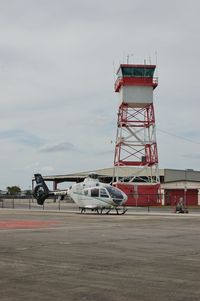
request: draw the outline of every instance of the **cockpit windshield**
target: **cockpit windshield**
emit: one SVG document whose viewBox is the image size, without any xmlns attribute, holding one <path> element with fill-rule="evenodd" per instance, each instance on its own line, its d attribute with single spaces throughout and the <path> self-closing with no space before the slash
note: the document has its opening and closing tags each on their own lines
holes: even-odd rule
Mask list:
<svg viewBox="0 0 200 301">
<path fill-rule="evenodd" d="M 106 188 L 110 195 L 112 199 L 117 200 L 115 199 L 119 200 L 123 200 L 124 198 L 123 194 L 117 189 L 111 186 L 110 186 L 106 187 Z"/>
</svg>

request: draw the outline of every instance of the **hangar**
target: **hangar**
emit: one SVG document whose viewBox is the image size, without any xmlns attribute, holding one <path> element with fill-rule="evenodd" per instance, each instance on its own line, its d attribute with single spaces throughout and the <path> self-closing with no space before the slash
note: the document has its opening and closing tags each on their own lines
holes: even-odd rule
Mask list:
<svg viewBox="0 0 200 301">
<path fill-rule="evenodd" d="M 132 189 L 131 191 L 129 188 L 129 192 L 127 205 L 132 206 L 163 205 L 174 206 L 181 200 L 184 202 L 185 206 L 195 206 L 200 205 L 200 171 L 196 171 L 192 169 L 187 169 L 183 170 L 177 169 L 159 169 L 160 184 L 160 193 L 159 195 L 152 190 L 145 190 L 145 194 L 140 188 L 140 184 L 134 181 L 134 175 L 137 174 L 137 168 L 129 167 L 120 167 L 120 177 L 124 184 L 131 185 Z M 59 184 L 66 182 L 82 182 L 91 170 L 88 171 L 86 171 L 61 175 L 56 175 L 44 176 L 45 181 L 52 182 L 53 190 L 59 189 Z M 100 181 L 107 183 L 115 182 L 115 178 L 113 182 L 113 168 L 105 168 L 101 169 L 93 170 L 99 175 Z M 34 187 L 34 178 L 31 183 Z M 66 183 L 66 187 L 68 186 Z"/>
</svg>

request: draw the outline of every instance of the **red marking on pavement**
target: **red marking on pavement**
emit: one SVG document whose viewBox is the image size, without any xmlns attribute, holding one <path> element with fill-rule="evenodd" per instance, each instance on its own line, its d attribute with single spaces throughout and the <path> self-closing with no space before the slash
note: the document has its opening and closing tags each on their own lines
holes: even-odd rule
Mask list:
<svg viewBox="0 0 200 301">
<path fill-rule="evenodd" d="M 56 226 L 60 224 L 60 222 L 56 221 L 45 221 L 27 220 L 2 220 L 4 221 L 0 221 L 0 229 L 32 229 L 43 228 L 47 228 L 52 226 Z"/>
</svg>

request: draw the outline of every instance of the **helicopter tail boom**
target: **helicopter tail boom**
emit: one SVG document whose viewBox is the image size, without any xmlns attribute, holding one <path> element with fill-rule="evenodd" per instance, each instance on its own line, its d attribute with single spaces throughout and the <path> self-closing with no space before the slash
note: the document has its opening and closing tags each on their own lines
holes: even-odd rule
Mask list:
<svg viewBox="0 0 200 301">
<path fill-rule="evenodd" d="M 45 200 L 50 196 L 59 196 L 62 201 L 67 194 L 67 190 L 60 190 L 50 191 L 45 182 L 41 174 L 34 174 L 35 179 L 36 183 L 36 185 L 34 189 L 33 190 L 33 195 L 35 199 L 36 197 L 37 202 L 39 205 L 43 205 Z"/>
</svg>

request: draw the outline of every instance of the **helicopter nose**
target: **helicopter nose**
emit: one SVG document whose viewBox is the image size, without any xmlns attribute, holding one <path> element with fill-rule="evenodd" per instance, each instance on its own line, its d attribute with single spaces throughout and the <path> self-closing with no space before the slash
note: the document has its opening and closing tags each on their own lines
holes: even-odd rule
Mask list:
<svg viewBox="0 0 200 301">
<path fill-rule="evenodd" d="M 114 204 L 118 206 L 121 205 L 122 201 L 121 199 L 113 199 L 113 202 L 116 203 Z"/>
<path fill-rule="evenodd" d="M 114 203 L 118 206 L 124 205 L 127 200 L 127 196 L 123 196 L 125 197 L 119 199 L 115 198 L 113 199 Z"/>
</svg>

